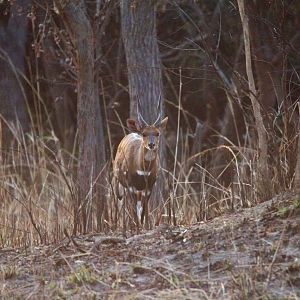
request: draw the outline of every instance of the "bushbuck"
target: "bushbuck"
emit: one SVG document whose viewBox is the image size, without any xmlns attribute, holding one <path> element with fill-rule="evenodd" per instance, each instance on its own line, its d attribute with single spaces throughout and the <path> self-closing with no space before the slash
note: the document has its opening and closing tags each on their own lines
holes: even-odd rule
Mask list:
<svg viewBox="0 0 300 300">
<path fill-rule="evenodd" d="M 119 144 L 113 165 L 113 171 L 114 175 L 113 184 L 116 196 L 119 200 L 128 195 L 132 205 L 134 205 L 134 217 L 138 228 L 140 221 L 142 225 L 145 219 L 147 228 L 149 228 L 149 220 L 148 203 L 154 185 L 156 181 L 159 167 L 159 147 L 160 135 L 164 130 L 168 120 L 168 116 L 161 120 L 161 112 L 153 124 L 149 125 L 142 116 L 139 111 L 140 104 L 138 100 L 138 106 L 137 120 L 131 119 L 127 119 L 127 126 L 132 132 L 124 137 Z"/>
</svg>

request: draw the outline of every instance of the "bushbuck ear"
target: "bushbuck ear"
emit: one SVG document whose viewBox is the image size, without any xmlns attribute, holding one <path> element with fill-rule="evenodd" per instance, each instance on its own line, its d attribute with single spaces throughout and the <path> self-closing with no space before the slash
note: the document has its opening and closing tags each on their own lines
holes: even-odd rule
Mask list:
<svg viewBox="0 0 300 300">
<path fill-rule="evenodd" d="M 137 121 L 133 119 L 127 119 L 127 127 L 128 127 L 130 131 L 136 132 L 140 132 L 140 127 Z"/>
<path fill-rule="evenodd" d="M 167 124 L 168 118 L 169 117 L 165 117 L 161 122 L 160 124 L 160 128 L 161 130 L 165 130 Z"/>
</svg>

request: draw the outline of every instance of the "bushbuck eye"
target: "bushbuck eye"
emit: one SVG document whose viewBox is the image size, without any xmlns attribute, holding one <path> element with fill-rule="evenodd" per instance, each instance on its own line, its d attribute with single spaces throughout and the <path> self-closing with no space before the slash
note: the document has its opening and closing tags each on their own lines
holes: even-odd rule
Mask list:
<svg viewBox="0 0 300 300">
<path fill-rule="evenodd" d="M 155 136 L 158 137 L 160 135 L 158 131 L 156 134 L 155 132 Z"/>
<path fill-rule="evenodd" d="M 141 136 L 146 137 L 146 134 L 144 133 L 141 134 L 143 135 Z"/>
</svg>

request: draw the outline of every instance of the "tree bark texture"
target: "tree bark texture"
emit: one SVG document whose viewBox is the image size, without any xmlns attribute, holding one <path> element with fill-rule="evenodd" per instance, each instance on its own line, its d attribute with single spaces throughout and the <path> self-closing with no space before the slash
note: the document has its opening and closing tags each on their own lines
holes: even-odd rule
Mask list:
<svg viewBox="0 0 300 300">
<path fill-rule="evenodd" d="M 96 179 L 105 163 L 104 143 L 102 121 L 98 93 L 95 82 L 94 57 L 94 40 L 92 28 L 87 16 L 84 1 L 56 1 L 60 11 L 62 12 L 66 25 L 70 30 L 77 53 L 77 65 L 78 69 L 77 82 L 77 123 L 79 150 L 78 157 L 77 182 L 78 184 L 78 201 L 75 216 L 79 211 L 80 221 L 84 232 L 91 228 L 91 215 L 90 211 L 93 199 L 100 202 L 101 206 L 105 200 L 105 195 L 96 188 Z M 104 178 L 102 174 L 98 178 Z M 76 233 L 76 225 L 74 230 Z"/>
<path fill-rule="evenodd" d="M 258 164 L 258 172 L 259 177 L 265 181 L 268 177 L 268 155 L 267 138 L 266 131 L 262 117 L 261 106 L 257 98 L 257 93 L 253 74 L 251 52 L 250 33 L 249 26 L 249 22 L 248 17 L 245 10 L 244 0 L 238 0 L 238 4 L 242 23 L 244 39 L 245 54 L 246 66 L 246 71 L 248 79 L 249 89 L 249 97 L 251 101 L 254 114 L 255 121 L 258 137 L 258 147 L 259 151 Z"/>
<path fill-rule="evenodd" d="M 142 114 L 144 118 L 149 124 L 154 123 L 158 114 L 157 107 L 158 101 L 163 99 L 162 77 L 161 66 L 157 41 L 156 28 L 156 24 L 155 1 L 151 0 L 144 0 L 140 1 L 130 0 L 121 0 L 122 34 L 125 50 L 128 70 L 129 90 L 131 102 L 130 107 L 130 114 L 132 117 L 136 116 L 136 109 L 137 99 L 139 98 L 142 105 Z"/>
<path fill-rule="evenodd" d="M 3 118 L 10 123 L 19 122 L 25 133 L 29 128 L 29 119 L 27 114 L 26 101 L 26 95 L 22 77 L 25 72 L 25 56 L 28 28 L 28 22 L 27 15 L 30 9 L 31 1 L 27 0 L 17 0 L 12 3 L 8 1 L 3 1 L 0 5 L 0 10 L 4 15 L 0 14 L 0 70 L 0 111 Z M 11 135 L 6 127 L 4 125 L 3 132 L 3 138 L 5 142 L 2 146 L 8 146 Z"/>
</svg>

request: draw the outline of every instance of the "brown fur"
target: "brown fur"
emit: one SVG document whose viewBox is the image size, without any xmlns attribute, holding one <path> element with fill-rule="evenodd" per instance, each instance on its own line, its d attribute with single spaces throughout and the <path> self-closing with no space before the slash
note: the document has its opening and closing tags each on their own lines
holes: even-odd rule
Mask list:
<svg viewBox="0 0 300 300">
<path fill-rule="evenodd" d="M 127 124 L 130 129 L 135 132 L 127 135 L 123 138 L 118 147 L 113 166 L 114 179 L 113 183 L 116 195 L 120 199 L 124 196 L 126 188 L 130 194 L 131 198 L 133 198 L 137 201 L 141 200 L 141 192 L 143 192 L 144 196 L 142 200 L 143 211 L 142 218 L 146 213 L 146 220 L 147 222 L 148 202 L 153 186 L 155 183 L 159 166 L 159 159 L 158 155 L 159 147 L 159 138 L 161 131 L 165 128 L 167 121 L 166 117 L 161 123 L 159 127 L 153 125 L 145 126 L 143 129 L 135 120 L 128 120 Z"/>
</svg>

